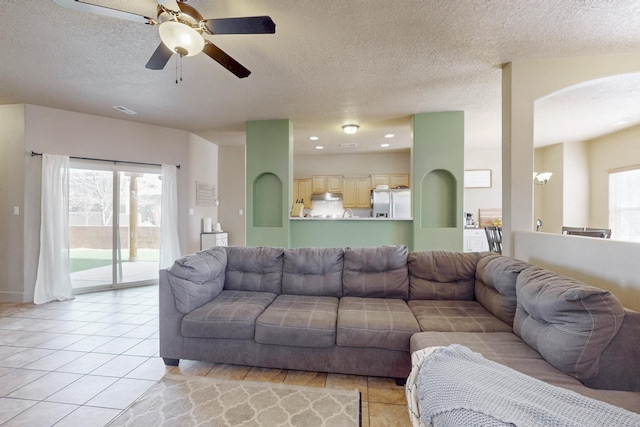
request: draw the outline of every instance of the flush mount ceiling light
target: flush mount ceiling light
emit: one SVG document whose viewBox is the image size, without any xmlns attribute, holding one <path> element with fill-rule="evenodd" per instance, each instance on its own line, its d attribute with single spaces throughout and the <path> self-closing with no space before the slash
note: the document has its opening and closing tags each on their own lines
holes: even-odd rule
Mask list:
<svg viewBox="0 0 640 427">
<path fill-rule="evenodd" d="M 324 149 L 324 147 L 320 145 L 319 145 L 315 147 L 316 150 L 320 150 Z"/>
<path fill-rule="evenodd" d="M 312 141 L 316 141 L 319 140 L 319 137 L 317 136 L 311 136 L 308 138 Z"/>
<path fill-rule="evenodd" d="M 383 148 L 387 148 L 391 145 L 387 143 L 384 143 L 379 146 Z"/>
<path fill-rule="evenodd" d="M 388 138 L 393 138 L 395 135 L 391 133 L 387 134 L 386 135 L 385 133 L 384 138 L 390 139 Z"/>
<path fill-rule="evenodd" d="M 174 21 L 167 21 L 159 25 L 159 34 L 162 41 L 171 51 L 183 56 L 192 56 L 202 52 L 205 44 L 204 40 L 201 34 L 193 28 L 180 22 Z"/>
<path fill-rule="evenodd" d="M 358 130 L 359 129 L 359 125 L 353 124 L 348 124 L 343 126 L 342 127 L 342 128 L 345 133 L 346 134 L 351 135 L 355 134 Z"/>
</svg>

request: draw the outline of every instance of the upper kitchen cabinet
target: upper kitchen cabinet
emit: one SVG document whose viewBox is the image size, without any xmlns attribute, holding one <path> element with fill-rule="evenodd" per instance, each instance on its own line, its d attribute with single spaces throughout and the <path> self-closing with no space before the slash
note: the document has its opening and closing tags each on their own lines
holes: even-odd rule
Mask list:
<svg viewBox="0 0 640 427">
<path fill-rule="evenodd" d="M 343 192 L 343 177 L 340 175 L 314 175 L 312 178 L 312 192 Z"/>
<path fill-rule="evenodd" d="M 371 174 L 371 188 L 374 189 L 379 185 L 386 185 L 389 189 L 394 189 L 398 187 L 409 187 L 409 174 Z"/>
<path fill-rule="evenodd" d="M 371 208 L 371 182 L 370 178 L 344 178 L 343 183 L 343 208 Z"/>
<path fill-rule="evenodd" d="M 304 208 L 308 209 L 312 208 L 311 196 L 312 190 L 312 179 L 308 178 L 303 179 L 294 179 L 293 184 L 293 202 L 299 200 L 303 200 L 304 204 Z"/>
</svg>

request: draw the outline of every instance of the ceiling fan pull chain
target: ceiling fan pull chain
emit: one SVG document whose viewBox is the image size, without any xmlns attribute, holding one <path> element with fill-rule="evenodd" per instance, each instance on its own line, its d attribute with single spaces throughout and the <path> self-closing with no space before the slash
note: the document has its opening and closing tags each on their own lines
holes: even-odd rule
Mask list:
<svg viewBox="0 0 640 427">
<path fill-rule="evenodd" d="M 183 72 L 183 59 L 184 55 L 180 53 L 176 61 L 176 81 L 175 79 L 176 84 L 177 84 L 182 81 L 183 81 L 183 76 L 182 78 Z"/>
</svg>

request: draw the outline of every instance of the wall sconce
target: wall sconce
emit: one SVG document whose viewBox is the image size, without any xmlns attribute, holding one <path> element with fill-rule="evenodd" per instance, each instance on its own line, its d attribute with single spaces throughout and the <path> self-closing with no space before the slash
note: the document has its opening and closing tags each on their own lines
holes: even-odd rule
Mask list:
<svg viewBox="0 0 640 427">
<path fill-rule="evenodd" d="M 345 133 L 346 134 L 351 135 L 355 134 L 358 130 L 359 129 L 359 125 L 353 124 L 348 124 L 343 126 L 342 127 L 342 128 Z"/>
<path fill-rule="evenodd" d="M 537 174 L 534 171 L 534 183 L 541 186 L 547 184 L 550 179 L 553 173 L 549 172 L 544 172 Z"/>
</svg>

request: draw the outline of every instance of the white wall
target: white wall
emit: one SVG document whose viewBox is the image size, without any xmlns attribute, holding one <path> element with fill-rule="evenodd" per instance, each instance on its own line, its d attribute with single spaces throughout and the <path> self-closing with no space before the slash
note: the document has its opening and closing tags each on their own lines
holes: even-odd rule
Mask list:
<svg viewBox="0 0 640 427">
<path fill-rule="evenodd" d="M 245 222 L 246 202 L 245 195 L 246 191 L 245 180 L 245 146 L 219 146 L 219 189 L 220 205 L 218 210 L 219 216 L 219 220 L 224 230 L 228 232 L 229 236 L 229 245 L 234 246 L 244 246 L 246 243 L 246 231 Z M 242 215 L 238 214 L 240 210 L 244 211 Z"/>
<path fill-rule="evenodd" d="M 501 153 L 501 149 L 485 150 L 465 150 L 464 170 L 485 169 L 490 169 L 492 174 L 492 184 L 491 188 L 464 188 L 464 211 L 473 213 L 477 221 L 479 219 L 478 214 L 480 208 L 502 208 L 502 176 Z"/>
<path fill-rule="evenodd" d="M 638 263 L 640 256 L 640 245 L 636 243 L 625 242 L 612 240 L 544 233 L 526 232 L 515 232 L 515 257 L 528 262 L 534 265 L 566 275 L 600 288 L 609 290 L 621 301 L 623 305 L 633 310 L 640 311 L 640 277 Z"/>
<path fill-rule="evenodd" d="M 589 155 L 588 144 L 584 142 L 571 142 L 563 144 L 563 178 L 564 182 L 563 191 L 563 225 L 570 226 L 582 226 L 586 227 L 590 226 L 589 210 L 590 198 Z"/>
<path fill-rule="evenodd" d="M 218 223 L 218 206 L 200 206 L 196 204 L 196 194 L 195 190 L 196 182 L 211 184 L 215 186 L 216 190 L 214 197 L 219 197 L 218 170 L 218 146 L 196 135 L 188 134 L 189 148 L 189 170 L 188 185 L 189 189 L 187 192 L 189 209 L 193 209 L 193 215 L 187 215 L 188 229 L 187 240 L 186 245 L 187 249 L 187 253 L 192 253 L 200 250 L 200 233 L 202 230 L 203 218 L 212 218 L 212 224 Z"/>
<path fill-rule="evenodd" d="M 308 178 L 314 175 L 342 175 L 346 177 L 365 177 L 371 174 L 409 174 L 411 166 L 410 155 L 410 150 L 405 151 L 375 154 L 352 154 L 330 155 L 302 155 L 294 156 L 293 173 L 295 179 L 300 178 Z"/>
<path fill-rule="evenodd" d="M 24 105 L 0 105 L 0 258 L 2 266 L 0 270 L 0 300 L 5 300 L 21 302 L 23 293 L 24 211 L 24 158 L 24 142 L 25 134 L 24 117 L 25 113 Z M 19 215 L 15 216 L 12 209 L 17 206 L 19 210 Z"/>
<path fill-rule="evenodd" d="M 640 126 L 636 126 L 589 141 L 590 196 L 590 226 L 608 228 L 608 171 L 612 169 L 640 165 Z"/>
<path fill-rule="evenodd" d="M 541 231 L 556 233 L 560 233 L 563 225 L 563 219 L 564 176 L 564 157 L 563 144 L 555 144 L 535 150 L 534 163 L 534 168 L 536 172 L 552 172 L 552 177 L 546 185 L 538 185 L 534 184 L 532 174 L 530 186 L 534 186 L 534 212 L 535 214 L 531 228 L 535 230 L 535 224 L 537 219 L 541 219 L 543 224 Z"/>
<path fill-rule="evenodd" d="M 1 161 L 3 165 L 14 162 L 23 164 L 23 175 L 17 167 L 11 178 L 11 185 L 18 189 L 23 188 L 22 196 L 16 195 L 2 201 L 2 207 L 5 212 L 13 206 L 23 204 L 22 236 L 12 236 L 12 250 L 19 253 L 8 258 L 22 257 L 24 268 L 18 262 L 8 265 L 10 281 L 0 283 L 0 300 L 23 301 L 32 301 L 36 273 L 39 245 L 41 168 L 41 157 L 30 157 L 31 150 L 42 153 L 166 164 L 181 164 L 178 174 L 179 234 L 183 253 L 187 253 L 192 239 L 187 221 L 189 201 L 188 195 L 191 166 L 189 159 L 190 141 L 189 133 L 184 131 L 30 105 L 19 107 L 24 109 L 24 117 L 20 124 L 20 113 L 10 106 L 2 109 L 2 128 L 3 150 L 7 150 L 4 139 L 16 141 L 20 148 L 13 147 L 11 155 Z M 25 137 L 20 141 L 20 127 Z M 1 220 L 5 225 L 7 217 L 3 216 Z M 16 220 L 9 217 L 10 224 Z"/>
</svg>

